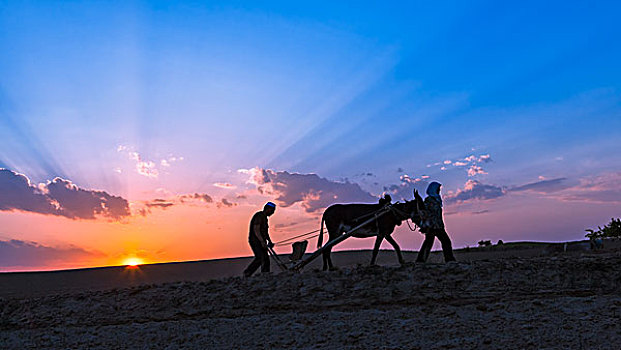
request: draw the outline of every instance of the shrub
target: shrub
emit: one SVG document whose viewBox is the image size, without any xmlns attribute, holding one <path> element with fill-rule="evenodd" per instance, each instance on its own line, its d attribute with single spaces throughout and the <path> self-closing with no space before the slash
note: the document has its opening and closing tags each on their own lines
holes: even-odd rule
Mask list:
<svg viewBox="0 0 621 350">
<path fill-rule="evenodd" d="M 601 238 L 610 238 L 617 237 L 615 238 L 621 237 L 621 218 L 612 218 L 610 223 L 609 223 L 603 227 L 598 226 L 598 230 L 589 229 L 585 230 L 588 233 L 584 236 L 590 239 Z"/>
<path fill-rule="evenodd" d="M 484 247 L 491 246 L 492 244 L 490 240 L 485 240 L 487 241 L 482 240 L 478 242 L 478 244 L 480 247 Z"/>
</svg>

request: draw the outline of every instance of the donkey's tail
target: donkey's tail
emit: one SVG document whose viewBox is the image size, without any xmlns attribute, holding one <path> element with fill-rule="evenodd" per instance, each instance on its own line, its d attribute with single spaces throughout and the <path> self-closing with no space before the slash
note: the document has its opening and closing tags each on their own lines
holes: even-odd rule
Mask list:
<svg viewBox="0 0 621 350">
<path fill-rule="evenodd" d="M 317 248 L 321 248 L 322 247 L 323 239 L 323 231 L 325 219 L 322 215 L 321 225 L 320 228 L 320 232 L 318 237 Z"/>
</svg>

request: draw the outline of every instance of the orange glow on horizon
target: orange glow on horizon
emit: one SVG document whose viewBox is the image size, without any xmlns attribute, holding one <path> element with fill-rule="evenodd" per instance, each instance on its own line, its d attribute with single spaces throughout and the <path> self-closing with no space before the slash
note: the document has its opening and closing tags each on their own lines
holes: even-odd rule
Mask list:
<svg viewBox="0 0 621 350">
<path fill-rule="evenodd" d="M 122 265 L 126 265 L 128 267 L 137 267 L 145 263 L 142 259 L 134 257 L 129 257 L 124 260 L 123 259 Z"/>
</svg>

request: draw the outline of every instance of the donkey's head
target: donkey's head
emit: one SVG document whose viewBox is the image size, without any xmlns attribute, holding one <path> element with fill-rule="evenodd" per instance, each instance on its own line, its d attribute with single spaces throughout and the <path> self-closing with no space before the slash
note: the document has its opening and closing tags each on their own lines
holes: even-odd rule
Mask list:
<svg viewBox="0 0 621 350">
<path fill-rule="evenodd" d="M 398 211 L 400 215 L 400 219 L 404 220 L 411 219 L 415 224 L 419 225 L 421 221 L 420 215 L 419 214 L 416 199 L 408 201 L 407 199 L 404 203 L 396 203 L 393 205 Z"/>
</svg>

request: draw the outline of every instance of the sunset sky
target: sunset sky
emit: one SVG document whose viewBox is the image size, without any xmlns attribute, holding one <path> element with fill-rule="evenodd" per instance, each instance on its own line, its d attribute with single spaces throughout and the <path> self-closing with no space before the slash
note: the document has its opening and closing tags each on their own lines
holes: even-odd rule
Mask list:
<svg viewBox="0 0 621 350">
<path fill-rule="evenodd" d="M 0 271 L 55 269 L 121 264 L 131 256 L 147 262 L 181 261 L 252 255 L 247 242 L 249 218 L 269 200 L 279 205 L 269 224 L 274 241 L 319 228 L 321 214 L 330 203 L 375 202 L 384 191 L 397 200 L 411 198 L 414 187 L 422 191 L 431 180 L 442 182 L 447 229 L 455 247 L 474 246 L 481 239 L 558 241 L 582 239 L 586 230 L 621 216 L 621 31 L 619 2 L 515 1 L 422 2 L 418 4 L 307 2 L 104 2 L 0 1 Z M 393 235 L 403 249 L 418 250 L 423 237 L 403 226 Z M 373 239 L 351 239 L 338 249 L 372 248 Z"/>
</svg>

